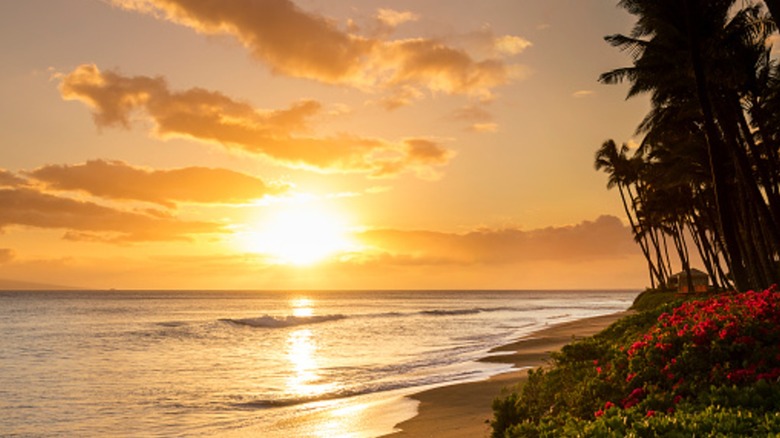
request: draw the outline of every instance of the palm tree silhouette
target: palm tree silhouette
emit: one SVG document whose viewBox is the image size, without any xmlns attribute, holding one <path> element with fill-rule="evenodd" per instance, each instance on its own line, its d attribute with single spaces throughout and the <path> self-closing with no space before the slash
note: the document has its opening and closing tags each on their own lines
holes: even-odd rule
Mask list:
<svg viewBox="0 0 780 438">
<path fill-rule="evenodd" d="M 737 288 L 742 290 L 765 286 L 780 279 L 777 264 L 780 252 L 780 199 L 778 187 L 777 132 L 768 128 L 777 125 L 780 105 L 776 67 L 772 67 L 766 42 L 775 25 L 757 4 L 734 10 L 735 0 L 620 0 L 619 5 L 638 18 L 629 35 L 616 34 L 605 37 L 606 41 L 631 55 L 634 65 L 603 73 L 599 80 L 604 83 L 630 82 L 628 97 L 648 93 L 653 107 L 639 126 L 638 132 L 645 135 L 639 156 L 644 165 L 637 186 L 641 210 L 634 207 L 634 220 L 662 233 L 672 239 L 683 267 L 689 269 L 684 231 L 687 227 L 696 239 L 703 260 L 714 265 L 708 271 L 715 281 L 723 281 L 717 261 L 722 256 L 728 265 Z M 715 207 L 715 223 L 698 210 L 704 206 Z M 596 166 L 624 179 L 618 170 L 600 164 Z M 599 151 L 606 158 L 609 151 L 603 146 Z"/>
</svg>

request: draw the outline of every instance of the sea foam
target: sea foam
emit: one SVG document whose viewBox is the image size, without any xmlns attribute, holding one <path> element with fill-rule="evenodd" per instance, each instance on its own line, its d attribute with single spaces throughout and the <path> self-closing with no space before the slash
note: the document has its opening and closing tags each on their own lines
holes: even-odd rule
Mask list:
<svg viewBox="0 0 780 438">
<path fill-rule="evenodd" d="M 254 318 L 231 319 L 227 318 L 219 320 L 221 321 L 237 325 L 259 328 L 283 328 L 303 325 L 320 323 L 337 320 L 346 319 L 346 315 L 337 314 L 332 315 L 304 316 L 276 316 L 266 315 Z"/>
</svg>

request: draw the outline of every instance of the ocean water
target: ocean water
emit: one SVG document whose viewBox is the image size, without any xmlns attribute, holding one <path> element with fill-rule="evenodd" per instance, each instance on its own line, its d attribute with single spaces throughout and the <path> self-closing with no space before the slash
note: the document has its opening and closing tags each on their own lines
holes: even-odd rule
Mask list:
<svg viewBox="0 0 780 438">
<path fill-rule="evenodd" d="M 0 292 L 0 436 L 141 436 L 373 437 L 392 432 L 394 424 L 415 415 L 416 403 L 405 396 L 429 387 L 481 379 L 508 370 L 507 365 L 476 362 L 492 349 L 551 324 L 626 310 L 638 292 L 634 291 L 307 291 L 298 292 L 228 291 L 108 291 Z"/>
</svg>

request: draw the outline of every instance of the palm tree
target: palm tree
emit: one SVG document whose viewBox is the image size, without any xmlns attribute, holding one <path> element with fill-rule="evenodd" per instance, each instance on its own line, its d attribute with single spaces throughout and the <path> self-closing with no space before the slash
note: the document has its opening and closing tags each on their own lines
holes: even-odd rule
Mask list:
<svg viewBox="0 0 780 438">
<path fill-rule="evenodd" d="M 630 186 L 631 181 L 635 180 L 631 162 L 627 156 L 629 148 L 625 143 L 618 149 L 617 145 L 612 139 L 604 142 L 596 154 L 594 165 L 595 169 L 605 171 L 609 175 L 607 189 L 618 187 L 622 203 L 636 242 L 640 245 L 643 254 L 647 261 L 649 270 L 652 288 L 656 288 L 656 281 L 659 286 L 666 284 L 666 279 L 662 271 L 653 263 L 648 246 L 647 235 L 644 231 L 642 224 L 635 218 L 637 198 L 633 196 Z"/>
<path fill-rule="evenodd" d="M 633 58 L 633 66 L 604 73 L 599 80 L 605 83 L 630 82 L 628 97 L 649 92 L 653 109 L 640 126 L 640 131 L 646 134 L 644 145 L 649 148 L 660 148 L 674 139 L 669 134 L 682 126 L 705 146 L 708 182 L 690 181 L 700 186 L 690 192 L 711 191 L 717 216 L 714 232 L 719 242 L 709 247 L 721 246 L 738 289 L 758 287 L 778 278 L 777 270 L 770 267 L 780 253 L 780 199 L 777 188 L 777 166 L 771 166 L 773 146 L 756 143 L 753 133 L 759 131 L 746 116 L 741 102 L 750 100 L 761 87 L 761 80 L 768 55 L 765 42 L 773 28 L 762 15 L 758 6 L 751 5 L 733 12 L 734 0 L 620 0 L 619 5 L 638 17 L 638 21 L 629 35 L 611 35 L 605 38 L 611 44 L 628 52 Z M 759 251 L 747 244 L 752 238 L 769 242 Z M 697 173 L 702 161 L 687 161 Z M 684 250 L 683 241 L 674 240 L 679 250 Z M 684 144 L 691 145 L 697 143 L 682 138 Z M 762 112 L 761 105 L 755 105 L 757 114 Z"/>
</svg>

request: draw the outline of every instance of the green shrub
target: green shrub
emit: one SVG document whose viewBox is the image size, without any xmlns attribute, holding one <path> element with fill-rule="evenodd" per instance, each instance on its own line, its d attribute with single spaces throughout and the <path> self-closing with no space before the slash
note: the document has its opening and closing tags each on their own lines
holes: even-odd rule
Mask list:
<svg viewBox="0 0 780 438">
<path fill-rule="evenodd" d="M 648 289 L 638 295 L 630 308 L 632 310 L 641 311 L 652 310 L 662 305 L 682 300 L 684 298 L 675 291 Z"/>
</svg>

